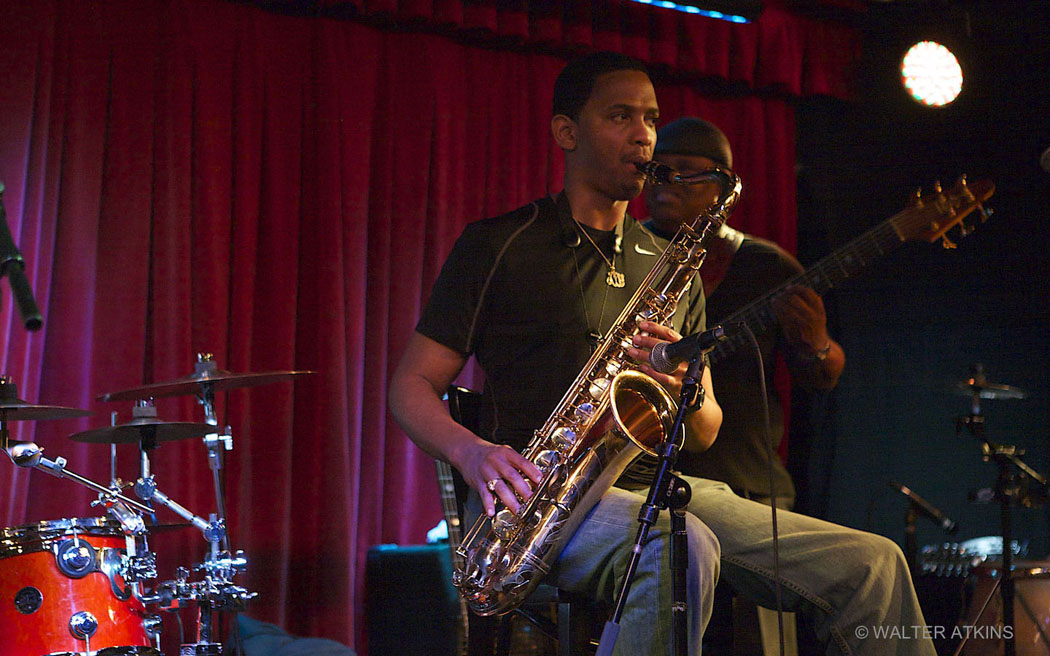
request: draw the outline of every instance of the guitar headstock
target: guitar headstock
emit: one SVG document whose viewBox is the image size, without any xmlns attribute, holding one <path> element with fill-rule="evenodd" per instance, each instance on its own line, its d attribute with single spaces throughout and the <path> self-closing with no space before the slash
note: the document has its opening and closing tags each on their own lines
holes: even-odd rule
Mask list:
<svg viewBox="0 0 1050 656">
<path fill-rule="evenodd" d="M 890 222 L 902 241 L 921 240 L 932 242 L 940 240 L 945 248 L 955 248 L 955 243 L 946 236 L 947 232 L 958 225 L 960 238 L 970 233 L 976 227 L 974 222 L 967 223 L 963 220 L 976 210 L 979 222 L 983 223 L 991 214 L 991 210 L 983 208 L 982 203 L 994 194 L 994 184 L 989 180 L 977 180 L 972 185 L 968 183 L 962 175 L 949 191 L 942 191 L 939 182 L 934 185 L 934 197 L 923 197 L 920 189 L 912 196 L 906 209 L 894 217 Z"/>
</svg>

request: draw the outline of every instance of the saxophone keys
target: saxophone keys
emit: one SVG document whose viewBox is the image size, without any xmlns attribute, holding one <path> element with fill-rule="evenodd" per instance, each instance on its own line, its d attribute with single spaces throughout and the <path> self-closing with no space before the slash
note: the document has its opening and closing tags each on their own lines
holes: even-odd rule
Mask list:
<svg viewBox="0 0 1050 656">
<path fill-rule="evenodd" d="M 560 452 L 574 445 L 577 439 L 577 435 L 575 431 L 567 427 L 559 427 L 552 435 L 552 439 L 556 447 Z"/>
<path fill-rule="evenodd" d="M 557 451 L 546 449 L 537 454 L 535 461 L 535 463 L 542 471 L 546 472 L 552 467 L 560 463 L 563 457 Z"/>
<path fill-rule="evenodd" d="M 513 512 L 506 508 L 504 508 L 497 512 L 492 521 L 492 528 L 495 534 L 502 540 L 507 540 L 511 535 L 517 523 L 517 518 Z"/>
<path fill-rule="evenodd" d="M 591 382 L 588 390 L 591 397 L 596 400 L 600 400 L 604 395 L 610 384 L 610 380 L 606 378 L 600 378 Z"/>
</svg>

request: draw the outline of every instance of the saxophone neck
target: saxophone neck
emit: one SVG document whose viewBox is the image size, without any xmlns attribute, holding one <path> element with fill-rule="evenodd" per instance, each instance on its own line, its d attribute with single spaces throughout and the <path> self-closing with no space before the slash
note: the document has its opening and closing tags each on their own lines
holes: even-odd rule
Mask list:
<svg viewBox="0 0 1050 656">
<path fill-rule="evenodd" d="M 739 199 L 742 186 L 739 176 L 729 169 L 717 166 L 691 175 L 683 175 L 669 166 L 655 162 L 635 165 L 646 176 L 648 184 L 694 185 L 698 184 L 717 183 L 720 191 L 718 198 L 705 212 L 696 217 L 691 223 L 683 224 L 701 241 L 711 229 L 717 228 L 725 223 Z"/>
</svg>

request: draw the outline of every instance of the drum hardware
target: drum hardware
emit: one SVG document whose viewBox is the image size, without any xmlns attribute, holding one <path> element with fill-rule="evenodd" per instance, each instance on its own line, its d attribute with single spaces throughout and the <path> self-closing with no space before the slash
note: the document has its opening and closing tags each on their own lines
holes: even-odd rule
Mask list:
<svg viewBox="0 0 1050 656">
<path fill-rule="evenodd" d="M 1001 545 L 1012 545 L 1012 509 L 1017 506 L 1031 506 L 1040 504 L 1050 496 L 1047 479 L 1021 460 L 1025 450 L 1015 446 L 995 443 L 986 437 L 984 419 L 981 410 L 981 399 L 1025 399 L 1025 393 L 1018 388 L 988 382 L 982 365 L 978 363 L 970 366 L 970 377 L 958 385 L 971 399 L 969 415 L 956 418 L 956 432 L 960 435 L 965 427 L 979 442 L 982 461 L 995 461 L 998 471 L 992 500 L 1000 505 Z M 1002 626 L 1011 629 L 1002 635 L 1003 656 L 1016 656 L 1016 631 L 1015 616 L 1016 582 L 1025 576 L 1024 571 L 1014 569 L 1012 548 L 1003 548 L 1002 553 L 1002 571 L 983 603 L 978 619 L 998 591 L 1002 604 Z M 961 654 L 971 636 L 966 635 L 956 649 L 955 656 Z M 1050 641 L 1035 621 L 1044 645 L 1050 648 Z"/>
<path fill-rule="evenodd" d="M 205 423 L 196 425 L 202 432 L 187 437 L 203 436 L 213 480 L 217 513 L 210 515 L 207 522 L 179 506 L 157 490 L 155 482 L 149 471 L 148 452 L 157 446 L 147 437 L 140 441 L 142 460 L 140 477 L 135 486 L 136 495 L 145 501 L 156 500 L 170 508 L 203 532 L 211 547 L 204 561 L 194 566 L 193 571 L 203 572 L 203 581 L 189 581 L 190 570 L 183 567 L 177 568 L 175 580 L 163 582 L 143 598 L 145 602 L 168 606 L 177 601 L 196 601 L 198 608 L 196 643 L 182 645 L 180 655 L 222 654 L 221 644 L 212 642 L 213 612 L 244 610 L 247 601 L 257 595 L 233 583 L 233 576 L 246 570 L 247 562 L 243 551 L 231 551 L 225 524 L 226 506 L 222 474 L 223 466 L 223 452 L 233 450 L 233 436 L 229 425 L 220 433 L 215 408 L 215 393 L 236 388 L 256 386 L 293 379 L 313 371 L 279 371 L 239 374 L 219 369 L 211 353 L 198 353 L 192 374 L 177 380 L 152 384 L 102 395 L 98 399 L 105 401 L 134 400 L 139 408 L 151 407 L 153 398 L 193 394 L 203 408 Z"/>
<path fill-rule="evenodd" d="M 210 355 L 199 354 L 194 374 L 183 379 L 104 395 L 103 400 L 136 400 L 132 421 L 120 426 L 114 412 L 109 427 L 85 431 L 69 436 L 75 441 L 110 444 L 110 483 L 107 487 L 67 469 L 66 458 L 48 459 L 36 443 L 10 440 L 6 421 L 84 417 L 92 413 L 67 407 L 34 405 L 17 398 L 17 388 L 9 378 L 0 376 L 0 445 L 18 467 L 40 469 L 57 478 L 67 478 L 96 492 L 100 496 L 92 505 L 102 505 L 112 519 L 69 519 L 5 530 L 0 535 L 0 626 L 33 620 L 48 625 L 19 633 L 15 656 L 57 655 L 129 656 L 135 654 L 159 656 L 161 617 L 146 612 L 145 605 L 154 605 L 160 610 L 177 610 L 183 601 L 195 601 L 198 608 L 196 642 L 182 645 L 180 654 L 206 655 L 223 653 L 221 644 L 212 641 L 214 612 L 240 612 L 257 594 L 235 584 L 232 579 L 248 567 L 244 551 L 230 549 L 225 523 L 225 500 L 222 482 L 222 452 L 233 449 L 232 430 L 219 431 L 214 407 L 215 391 L 283 381 L 312 371 L 281 371 L 258 374 L 235 374 L 219 370 Z M 162 442 L 203 436 L 215 485 L 217 511 L 204 520 L 158 489 L 148 454 Z M 148 534 L 191 526 L 201 531 L 210 548 L 203 562 L 193 565 L 192 572 L 202 572 L 201 580 L 190 581 L 191 568 L 178 567 L 175 579 L 147 585 L 157 577 L 157 555 L 148 549 Z M 151 397 L 195 393 L 204 410 L 206 423 L 160 421 Z M 138 443 L 140 451 L 139 477 L 130 485 L 116 477 L 116 444 Z M 17 580 L 13 588 L 3 580 L 4 566 L 18 557 L 17 572 L 25 572 L 38 562 L 47 575 L 41 580 Z M 169 508 L 188 523 L 148 526 L 142 516 L 149 515 L 155 525 L 154 501 Z M 86 599 L 72 598 L 68 590 L 79 587 Z M 140 502 L 121 492 L 131 486 Z M 67 583 L 46 581 L 46 576 L 59 577 Z"/>
</svg>

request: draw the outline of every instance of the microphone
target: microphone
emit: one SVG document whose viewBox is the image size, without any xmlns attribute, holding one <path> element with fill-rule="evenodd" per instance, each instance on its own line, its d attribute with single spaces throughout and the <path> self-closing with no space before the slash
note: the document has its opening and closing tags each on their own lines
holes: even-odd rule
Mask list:
<svg viewBox="0 0 1050 656">
<path fill-rule="evenodd" d="M 634 163 L 637 169 L 653 182 L 671 184 L 677 182 L 681 175 L 676 170 L 669 166 L 653 161 L 643 163 Z"/>
<path fill-rule="evenodd" d="M 726 339 L 724 329 L 721 324 L 709 330 L 687 337 L 673 343 L 661 342 L 654 347 L 650 354 L 650 364 L 654 370 L 661 373 L 668 374 L 672 373 L 680 362 L 693 359 L 712 349 L 717 343 Z"/>
<path fill-rule="evenodd" d="M 34 299 L 32 291 L 24 274 L 26 262 L 15 244 L 7 224 L 6 215 L 2 202 L 4 187 L 0 181 L 0 276 L 7 276 L 9 281 L 13 297 L 26 329 L 32 331 L 40 330 L 42 323 L 42 318 Z"/>
<path fill-rule="evenodd" d="M 936 523 L 949 534 L 955 533 L 958 529 L 958 524 L 946 516 L 938 509 L 909 488 L 895 481 L 891 480 L 889 485 L 908 498 L 911 503 L 916 507 L 925 515 Z"/>
</svg>

